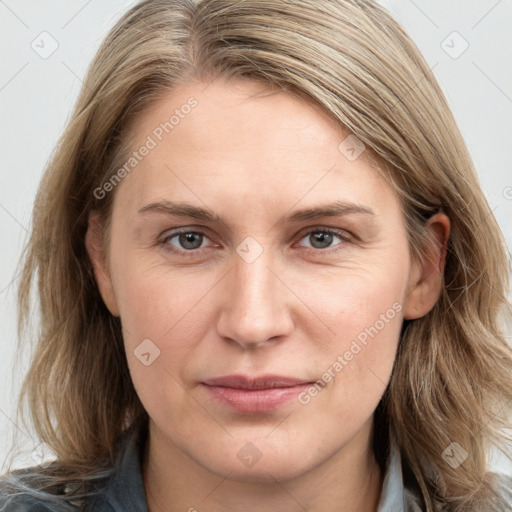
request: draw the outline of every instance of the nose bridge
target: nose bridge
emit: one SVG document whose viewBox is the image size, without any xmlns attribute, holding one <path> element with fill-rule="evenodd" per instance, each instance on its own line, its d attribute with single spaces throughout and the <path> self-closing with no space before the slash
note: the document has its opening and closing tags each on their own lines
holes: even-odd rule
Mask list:
<svg viewBox="0 0 512 512">
<path fill-rule="evenodd" d="M 269 250 L 265 249 L 253 260 L 244 256 L 236 255 L 234 259 L 234 266 L 227 283 L 227 297 L 218 325 L 218 331 L 221 336 L 230 338 L 246 348 L 258 346 L 270 339 L 288 333 L 291 327 L 290 319 L 287 311 L 285 292 L 282 285 L 271 270 L 275 260 Z"/>
<path fill-rule="evenodd" d="M 246 309 L 245 314 L 254 317 L 271 311 L 270 304 L 272 301 L 271 296 L 276 287 L 275 278 L 269 268 L 272 262 L 266 257 L 262 255 L 256 261 L 249 263 L 241 259 L 237 262 L 233 278 L 233 284 L 238 302 L 242 307 Z"/>
</svg>

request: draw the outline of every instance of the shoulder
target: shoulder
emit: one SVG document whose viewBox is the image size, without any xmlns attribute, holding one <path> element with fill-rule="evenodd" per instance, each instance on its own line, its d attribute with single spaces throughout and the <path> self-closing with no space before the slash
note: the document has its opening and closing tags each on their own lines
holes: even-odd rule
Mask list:
<svg viewBox="0 0 512 512">
<path fill-rule="evenodd" d="M 70 508 L 58 503 L 59 499 L 58 496 L 49 499 L 45 499 L 37 496 L 37 491 L 33 484 L 37 472 L 36 468 L 26 468 L 23 470 L 17 470 L 0 477 L 0 512 L 49 512 L 71 510 Z"/>
<path fill-rule="evenodd" d="M 8 496 L 0 494 L 0 512 L 74 512 L 81 510 L 88 512 L 118 512 L 119 509 L 114 509 L 108 499 L 103 496 L 95 496 L 88 500 L 84 507 L 80 508 L 58 500 L 50 501 L 37 498 L 24 493 Z"/>
<path fill-rule="evenodd" d="M 46 501 L 41 500 L 22 492 L 14 494 L 10 494 L 0 491 L 0 512 L 50 512 L 56 509 L 51 508 L 51 504 Z"/>
<path fill-rule="evenodd" d="M 101 466 L 93 473 L 78 479 L 57 476 L 54 471 L 47 471 L 37 467 L 18 469 L 0 476 L 0 512 L 71 512 L 79 510 L 86 512 L 116 512 L 130 509 L 145 511 L 145 494 L 142 478 L 140 463 L 142 445 L 139 438 L 140 431 L 134 426 L 123 433 L 116 446 L 116 459 L 114 465 Z M 137 508 L 131 507 L 134 503 L 138 504 Z M 46 488 L 47 492 L 41 490 Z"/>
<path fill-rule="evenodd" d="M 49 505 L 40 501 L 29 498 L 23 498 L 16 496 L 17 497 L 8 498 L 7 502 L 0 499 L 0 512 L 52 512 L 56 510 Z"/>
<path fill-rule="evenodd" d="M 81 500 L 71 497 L 72 486 L 64 482 L 57 487 L 62 491 L 45 492 L 41 491 L 41 482 L 47 481 L 44 474 L 40 472 L 40 468 L 32 467 L 10 472 L 0 477 L 0 512 L 74 512 L 81 510 L 88 512 L 101 510 L 103 512 L 115 512 L 100 493 L 94 493 Z"/>
</svg>

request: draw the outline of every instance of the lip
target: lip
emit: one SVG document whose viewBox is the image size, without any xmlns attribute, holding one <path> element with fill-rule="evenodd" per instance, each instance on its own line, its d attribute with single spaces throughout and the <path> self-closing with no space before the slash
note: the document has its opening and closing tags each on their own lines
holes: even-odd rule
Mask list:
<svg viewBox="0 0 512 512">
<path fill-rule="evenodd" d="M 243 375 L 230 375 L 201 381 L 202 387 L 218 402 L 236 411 L 249 413 L 266 412 L 276 410 L 294 398 L 312 384 L 312 381 L 276 375 L 264 375 L 257 377 L 251 377 Z"/>
</svg>

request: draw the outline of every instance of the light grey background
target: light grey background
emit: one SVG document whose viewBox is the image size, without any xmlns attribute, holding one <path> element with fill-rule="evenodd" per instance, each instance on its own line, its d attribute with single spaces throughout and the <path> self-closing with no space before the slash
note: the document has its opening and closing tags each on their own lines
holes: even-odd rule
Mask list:
<svg viewBox="0 0 512 512">
<path fill-rule="evenodd" d="M 0 296 L 1 355 L 0 360 L 0 465 L 4 462 L 15 429 L 20 428 L 15 424 L 14 405 L 29 356 L 25 353 L 18 368 L 14 364 L 16 341 L 16 316 L 15 293 L 18 282 L 17 262 L 29 227 L 32 204 L 42 171 L 67 121 L 89 63 L 109 28 L 135 2 L 123 0 L 69 0 L 65 2 L 54 0 L 0 0 L 0 64 L 0 107 L 3 122 L 0 126 L 0 225 L 1 241 Z M 505 235 L 508 245 L 512 244 L 512 97 L 512 0 L 381 0 L 413 37 L 439 81 L 447 97 L 471 152 L 485 192 Z M 17 465 L 35 464 L 30 455 L 37 443 L 32 433 L 24 430 L 21 434 L 24 450 Z M 512 475 L 512 461 L 494 454 L 491 464 Z"/>
</svg>

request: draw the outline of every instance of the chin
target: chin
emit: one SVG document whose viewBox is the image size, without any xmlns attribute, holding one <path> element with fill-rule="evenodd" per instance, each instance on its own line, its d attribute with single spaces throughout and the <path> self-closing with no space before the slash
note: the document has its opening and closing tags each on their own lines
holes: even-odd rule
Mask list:
<svg viewBox="0 0 512 512">
<path fill-rule="evenodd" d="M 229 480 L 240 482 L 264 484 L 273 484 L 277 481 L 285 481 L 293 479 L 306 473 L 310 468 L 305 467 L 298 465 L 298 460 L 289 460 L 285 461 L 281 460 L 268 460 L 264 463 L 261 459 L 256 465 L 251 468 L 245 468 L 238 464 L 224 465 L 215 472 L 223 476 L 227 476 Z"/>
<path fill-rule="evenodd" d="M 284 481 L 298 477 L 308 472 L 321 462 L 311 455 L 319 450 L 312 449 L 311 445 L 304 446 L 302 450 L 297 445 L 293 448 L 287 445 L 278 445 L 262 441 L 238 441 L 232 442 L 227 446 L 220 447 L 221 452 L 196 454 L 195 461 L 211 472 L 234 481 L 266 484 L 273 483 L 277 480 Z"/>
</svg>

